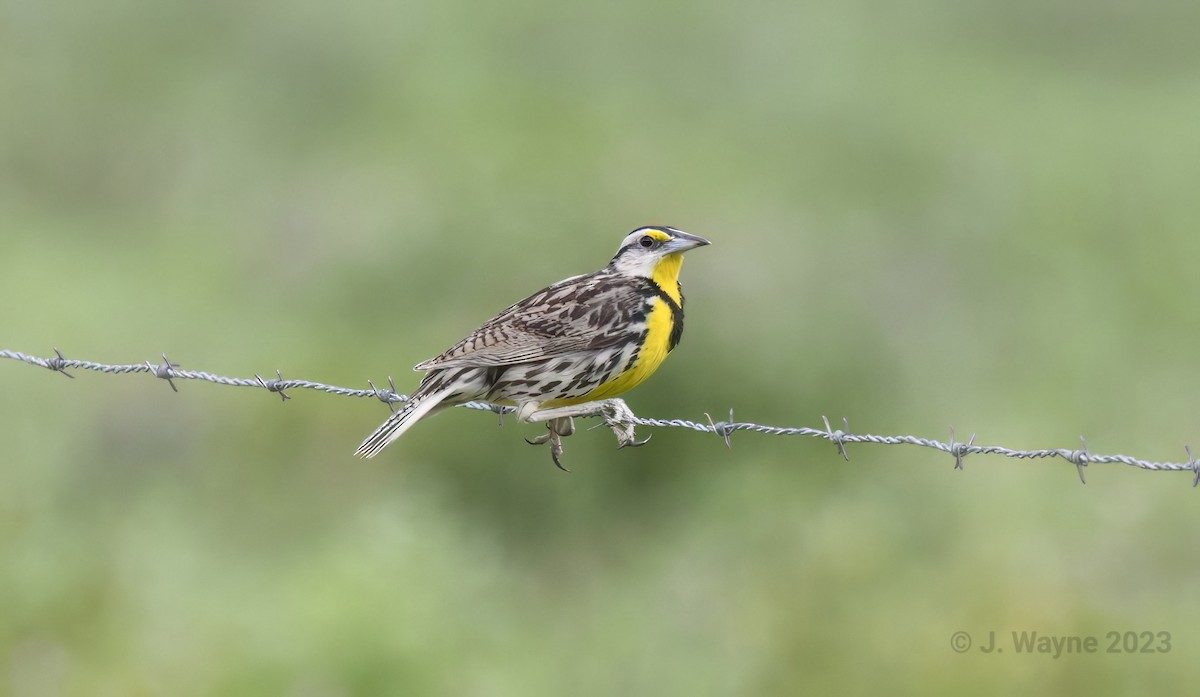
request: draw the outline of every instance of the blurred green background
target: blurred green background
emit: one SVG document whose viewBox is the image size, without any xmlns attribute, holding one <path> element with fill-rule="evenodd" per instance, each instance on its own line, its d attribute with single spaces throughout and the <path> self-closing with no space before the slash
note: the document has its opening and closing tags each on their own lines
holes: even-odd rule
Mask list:
<svg viewBox="0 0 1200 697">
<path fill-rule="evenodd" d="M 1200 62 L 1197 3 L 876 1 L 597 3 L 77 2 L 0 3 L 0 348 L 121 363 L 169 356 L 186 367 L 239 376 L 274 373 L 357 387 L 395 375 L 402 391 L 418 380 L 408 367 L 439 352 L 501 308 L 549 282 L 605 264 L 623 235 L 644 222 L 674 225 L 714 240 L 684 265 L 689 324 L 679 351 L 628 402 L 642 416 L 702 419 L 705 411 L 775 425 L 818 425 L 823 414 L 860 432 L 967 437 L 1017 448 L 1074 447 L 1082 433 L 1092 451 L 1179 461 L 1198 435 L 1200 314 L 1193 278 L 1200 253 Z M 660 429 L 645 449 L 617 451 L 608 431 L 583 431 L 567 441 L 568 476 L 522 439 L 542 430 L 459 409 L 422 424 L 372 462 L 350 454 L 387 413 L 382 404 L 297 391 L 287 404 L 264 392 L 182 382 L 179 395 L 150 377 L 79 373 L 74 380 L 5 360 L 0 370 L 0 687 L 2 695 L 757 695 L 827 693 L 1153 694 L 1194 679 L 1200 628 L 1199 496 L 1188 476 L 1093 465 L 1085 488 L 1068 462 L 972 457 L 955 473 L 951 457 L 918 448 L 854 445 L 848 465 L 827 442 L 738 433 L 729 452 L 714 436 Z M 1051 657 L 952 651 L 951 634 L 966 630 L 977 644 L 1021 630 L 1100 637 L 1111 631 L 1172 631 L 1170 653 Z"/>
</svg>

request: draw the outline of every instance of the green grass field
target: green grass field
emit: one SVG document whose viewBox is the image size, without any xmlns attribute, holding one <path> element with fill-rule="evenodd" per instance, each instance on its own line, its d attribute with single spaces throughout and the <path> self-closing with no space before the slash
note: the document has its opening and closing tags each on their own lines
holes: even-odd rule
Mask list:
<svg viewBox="0 0 1200 697">
<path fill-rule="evenodd" d="M 1181 3 L 970 2 L 504 3 L 101 3 L 14 1 L 0 10 L 0 348 L 126 364 L 167 355 L 187 368 L 245 377 L 258 373 L 362 387 L 393 374 L 402 392 L 417 383 L 410 366 L 439 352 L 503 307 L 550 282 L 604 265 L 626 232 L 646 222 L 673 225 L 713 240 L 684 265 L 688 331 L 670 361 L 627 400 L 640 416 L 702 420 L 705 412 L 773 425 L 820 426 L 822 414 L 859 432 L 964 438 L 1016 448 L 1072 447 L 1180 462 L 1197 446 L 1200 222 L 1200 54 L 1194 48 L 1200 5 Z M 421 424 L 371 462 L 350 455 L 387 412 L 380 403 L 299 391 L 288 401 L 254 390 L 82 373 L 73 380 L 12 361 L 0 361 L 0 695 L 443 695 L 1158 694 L 1193 681 L 1200 627 L 1200 497 L 1189 476 L 1094 464 L 1083 487 L 1071 463 L 970 456 L 959 473 L 948 455 L 911 447 L 851 446 L 848 464 L 824 441 L 737 433 L 730 451 L 714 436 L 660 428 L 645 448 L 616 451 L 610 432 L 582 430 L 566 442 L 567 475 L 522 440 L 542 430 L 459 409 Z M 1017 650 L 1012 632 L 1098 638 L 1098 652 L 1056 657 Z M 1171 632 L 1169 651 L 1107 653 L 1109 632 Z M 965 654 L 951 648 L 955 631 L 972 636 Z M 982 652 L 992 631 L 1002 652 Z"/>
</svg>

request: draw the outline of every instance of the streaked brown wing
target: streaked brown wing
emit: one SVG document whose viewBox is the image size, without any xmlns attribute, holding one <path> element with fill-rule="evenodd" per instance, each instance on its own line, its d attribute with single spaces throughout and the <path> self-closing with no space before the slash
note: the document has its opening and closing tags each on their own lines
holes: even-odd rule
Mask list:
<svg viewBox="0 0 1200 697">
<path fill-rule="evenodd" d="M 414 370 L 451 367 L 485 367 L 509 365 L 551 358 L 579 351 L 603 349 L 625 341 L 627 328 L 637 321 L 637 315 L 645 313 L 644 303 L 653 294 L 645 280 L 620 277 L 600 271 L 559 282 L 538 292 L 508 308 L 442 354 L 417 365 Z"/>
</svg>

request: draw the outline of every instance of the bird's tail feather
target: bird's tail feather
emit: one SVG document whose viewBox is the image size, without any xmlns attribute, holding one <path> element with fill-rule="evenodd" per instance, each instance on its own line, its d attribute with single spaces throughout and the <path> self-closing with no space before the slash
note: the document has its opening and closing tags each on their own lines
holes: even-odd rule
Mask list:
<svg viewBox="0 0 1200 697">
<path fill-rule="evenodd" d="M 453 387 L 446 387 L 428 394 L 421 394 L 419 390 L 395 412 L 374 432 L 363 441 L 354 454 L 364 458 L 374 457 L 385 447 L 400 436 L 419 420 L 441 404 L 446 397 L 453 392 Z"/>
</svg>

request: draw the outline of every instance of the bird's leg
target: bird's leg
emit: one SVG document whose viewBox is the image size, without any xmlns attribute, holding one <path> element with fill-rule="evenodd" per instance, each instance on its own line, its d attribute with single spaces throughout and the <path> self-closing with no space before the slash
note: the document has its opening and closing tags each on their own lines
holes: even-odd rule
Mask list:
<svg viewBox="0 0 1200 697">
<path fill-rule="evenodd" d="M 553 462 L 560 470 L 570 471 L 561 464 L 560 458 L 564 450 L 562 444 L 562 437 L 571 435 L 575 432 L 574 419 L 570 416 L 563 416 L 547 420 L 547 433 L 532 439 L 525 439 L 532 445 L 537 445 L 549 443 Z"/>
<path fill-rule="evenodd" d="M 613 431 L 617 438 L 619 448 L 630 447 L 641 447 L 650 441 L 650 435 L 641 440 L 637 440 L 635 431 L 636 423 L 636 416 L 623 399 L 613 398 L 600 403 L 601 407 L 600 416 L 605 419 L 605 424 Z"/>
<path fill-rule="evenodd" d="M 600 417 L 604 419 L 604 424 L 614 432 L 618 442 L 618 447 L 638 447 L 649 441 L 649 437 L 641 441 L 637 440 L 635 432 L 635 415 L 622 399 L 615 398 L 605 400 L 558 408 L 534 411 L 525 416 L 525 420 L 530 422 L 547 421 L 551 433 L 555 432 L 554 422 L 575 417 Z M 539 444 L 553 441 L 554 436 L 547 434 L 530 441 Z M 558 428 L 559 435 L 569 435 L 574 429 L 573 422 L 569 422 L 566 432 Z M 561 442 L 558 449 L 561 455 Z"/>
</svg>

